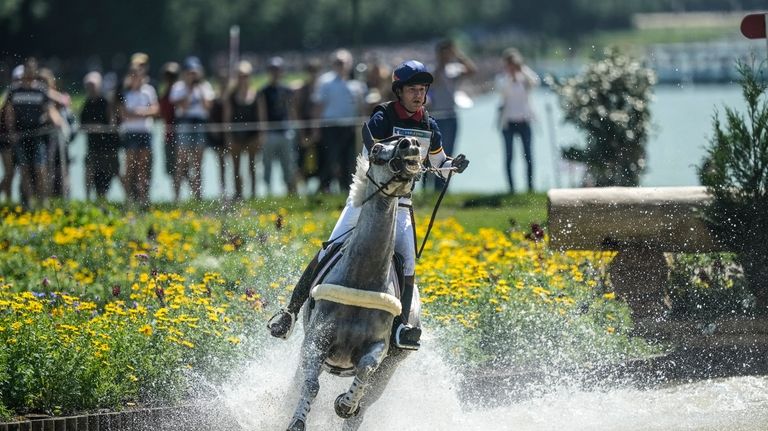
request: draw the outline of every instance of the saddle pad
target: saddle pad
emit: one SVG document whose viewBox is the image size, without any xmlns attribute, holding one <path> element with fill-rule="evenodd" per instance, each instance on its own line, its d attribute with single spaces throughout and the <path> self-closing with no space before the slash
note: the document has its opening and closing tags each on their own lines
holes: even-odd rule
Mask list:
<svg viewBox="0 0 768 431">
<path fill-rule="evenodd" d="M 394 296 L 383 292 L 372 292 L 360 290 L 332 284 L 319 284 L 312 289 L 311 296 L 316 300 L 326 300 L 346 305 L 354 306 L 385 311 L 395 316 L 399 315 L 402 311 L 400 300 Z"/>
<path fill-rule="evenodd" d="M 330 246 L 326 254 L 319 263 L 319 267 L 313 280 L 311 286 L 321 285 L 326 276 L 341 258 L 343 255 L 344 249 L 341 243 L 335 243 Z M 390 269 L 389 282 L 392 283 L 394 293 L 396 298 L 400 299 L 402 290 L 402 258 L 395 254 L 393 258 L 392 264 Z"/>
</svg>

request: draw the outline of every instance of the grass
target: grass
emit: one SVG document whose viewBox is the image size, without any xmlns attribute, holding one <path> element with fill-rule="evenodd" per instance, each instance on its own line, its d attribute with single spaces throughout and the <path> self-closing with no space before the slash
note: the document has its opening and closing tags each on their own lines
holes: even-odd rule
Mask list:
<svg viewBox="0 0 768 431">
<path fill-rule="evenodd" d="M 546 196 L 543 192 L 535 194 L 522 194 L 518 195 L 508 194 L 487 195 L 469 194 L 448 195 L 441 206 L 438 217 L 443 218 L 453 217 L 468 231 L 475 232 L 480 228 L 486 227 L 503 231 L 511 227 L 518 229 L 528 230 L 531 224 L 545 224 L 546 218 Z M 426 215 L 430 213 L 437 196 L 426 195 L 416 200 L 418 213 Z"/>
<path fill-rule="evenodd" d="M 486 195 L 474 193 L 446 194 L 437 213 L 437 219 L 455 218 L 468 232 L 475 232 L 480 228 L 491 228 L 503 231 L 511 227 L 527 231 L 532 223 L 543 225 L 546 223 L 546 195 L 542 193 L 520 194 L 502 194 Z M 223 207 L 219 201 L 190 202 L 184 203 L 180 206 L 170 203 L 162 203 L 154 206 L 164 211 L 176 208 L 202 213 L 214 214 L 242 207 L 269 212 L 277 211 L 282 208 L 290 212 L 317 211 L 339 214 L 345 203 L 346 195 L 315 195 L 298 197 L 279 197 L 251 200 Z M 414 209 L 417 216 L 426 218 L 431 214 L 438 199 L 438 193 L 416 193 L 414 200 Z"/>
</svg>

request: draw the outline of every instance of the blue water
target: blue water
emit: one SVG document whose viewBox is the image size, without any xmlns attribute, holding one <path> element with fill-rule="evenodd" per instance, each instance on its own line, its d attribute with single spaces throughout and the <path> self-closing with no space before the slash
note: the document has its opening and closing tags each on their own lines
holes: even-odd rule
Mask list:
<svg viewBox="0 0 768 431">
<path fill-rule="evenodd" d="M 647 150 L 647 170 L 641 181 L 643 186 L 670 186 L 699 185 L 695 165 L 700 163 L 705 153 L 705 147 L 712 134 L 712 118 L 715 111 L 726 105 L 742 111 L 744 105 L 738 85 L 723 86 L 657 87 L 651 109 L 653 127 Z M 476 99 L 474 108 L 461 112 L 462 126 L 457 150 L 467 154 L 472 164 L 463 176 L 456 178 L 453 190 L 498 192 L 507 190 L 503 165 L 503 146 L 500 132 L 493 128 L 492 116 L 496 103 L 495 96 L 484 96 Z M 540 89 L 532 96 L 537 119 L 533 125 L 534 188 L 542 192 L 555 187 L 579 187 L 581 176 L 580 168 L 559 159 L 559 148 L 584 142 L 584 136 L 572 126 L 563 122 L 556 95 L 547 89 Z M 521 146 L 516 143 L 514 170 L 516 186 L 524 184 L 524 171 Z"/>
<path fill-rule="evenodd" d="M 667 186 L 698 185 L 695 166 L 700 163 L 705 153 L 705 146 L 712 135 L 712 117 L 716 110 L 722 111 L 725 105 L 741 111 L 745 108 L 738 85 L 690 85 L 686 86 L 661 86 L 656 88 L 654 100 L 651 105 L 653 129 L 647 151 L 647 171 L 640 183 L 645 186 Z M 460 122 L 456 153 L 465 153 L 472 163 L 466 172 L 452 180 L 450 192 L 507 192 L 503 163 L 503 145 L 501 135 L 495 124 L 497 97 L 492 94 L 475 97 L 473 107 L 459 110 Z M 537 191 L 544 191 L 556 187 L 576 187 L 580 185 L 581 167 L 559 160 L 559 148 L 583 142 L 584 138 L 573 126 L 563 123 L 556 95 L 547 89 L 542 88 L 535 91 L 532 98 L 537 118 L 533 124 L 534 186 Z M 150 194 L 152 201 L 169 201 L 172 197 L 171 179 L 165 174 L 160 127 L 159 126 L 153 144 L 154 155 Z M 69 150 L 73 160 L 71 168 L 71 196 L 75 199 L 85 199 L 84 173 L 85 140 L 83 136 L 78 136 Z M 206 150 L 203 162 L 203 193 L 206 198 L 219 198 L 219 171 L 215 155 L 211 150 Z M 514 170 L 516 184 L 524 184 L 524 170 L 520 146 L 516 144 Z M 282 195 L 287 191 L 282 184 L 279 166 L 274 165 L 271 194 Z M 123 200 L 124 192 L 115 179 L 108 195 L 110 200 Z M 230 165 L 225 193 L 230 197 L 234 191 Z M 265 196 L 267 192 L 264 181 L 259 180 L 257 190 L 258 196 Z M 300 189 L 304 192 L 314 190 L 314 182 Z M 183 197 L 190 195 L 186 185 L 182 189 Z M 262 176 L 260 163 L 256 173 Z"/>
</svg>

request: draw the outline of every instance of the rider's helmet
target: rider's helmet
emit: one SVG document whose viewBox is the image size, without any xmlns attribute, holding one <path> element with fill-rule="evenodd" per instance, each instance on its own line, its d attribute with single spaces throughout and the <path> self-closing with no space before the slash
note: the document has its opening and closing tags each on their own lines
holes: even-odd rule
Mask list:
<svg viewBox="0 0 768 431">
<path fill-rule="evenodd" d="M 415 60 L 409 60 L 397 66 L 394 70 L 392 80 L 392 90 L 397 96 L 399 89 L 406 85 L 423 84 L 429 86 L 434 80 L 433 75 L 429 73 L 423 63 Z"/>
</svg>

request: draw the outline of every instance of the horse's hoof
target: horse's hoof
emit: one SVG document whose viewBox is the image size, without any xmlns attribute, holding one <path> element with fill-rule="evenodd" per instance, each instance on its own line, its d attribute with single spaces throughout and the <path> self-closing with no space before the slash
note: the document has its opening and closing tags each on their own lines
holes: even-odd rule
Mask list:
<svg viewBox="0 0 768 431">
<path fill-rule="evenodd" d="M 297 419 L 294 419 L 289 426 L 286 431 L 305 431 L 305 422 Z"/>
<path fill-rule="evenodd" d="M 360 409 L 359 405 L 354 407 L 354 411 L 348 406 L 340 402 L 345 394 L 340 394 L 336 399 L 334 403 L 335 412 L 340 418 L 347 419 L 360 413 Z"/>
</svg>

